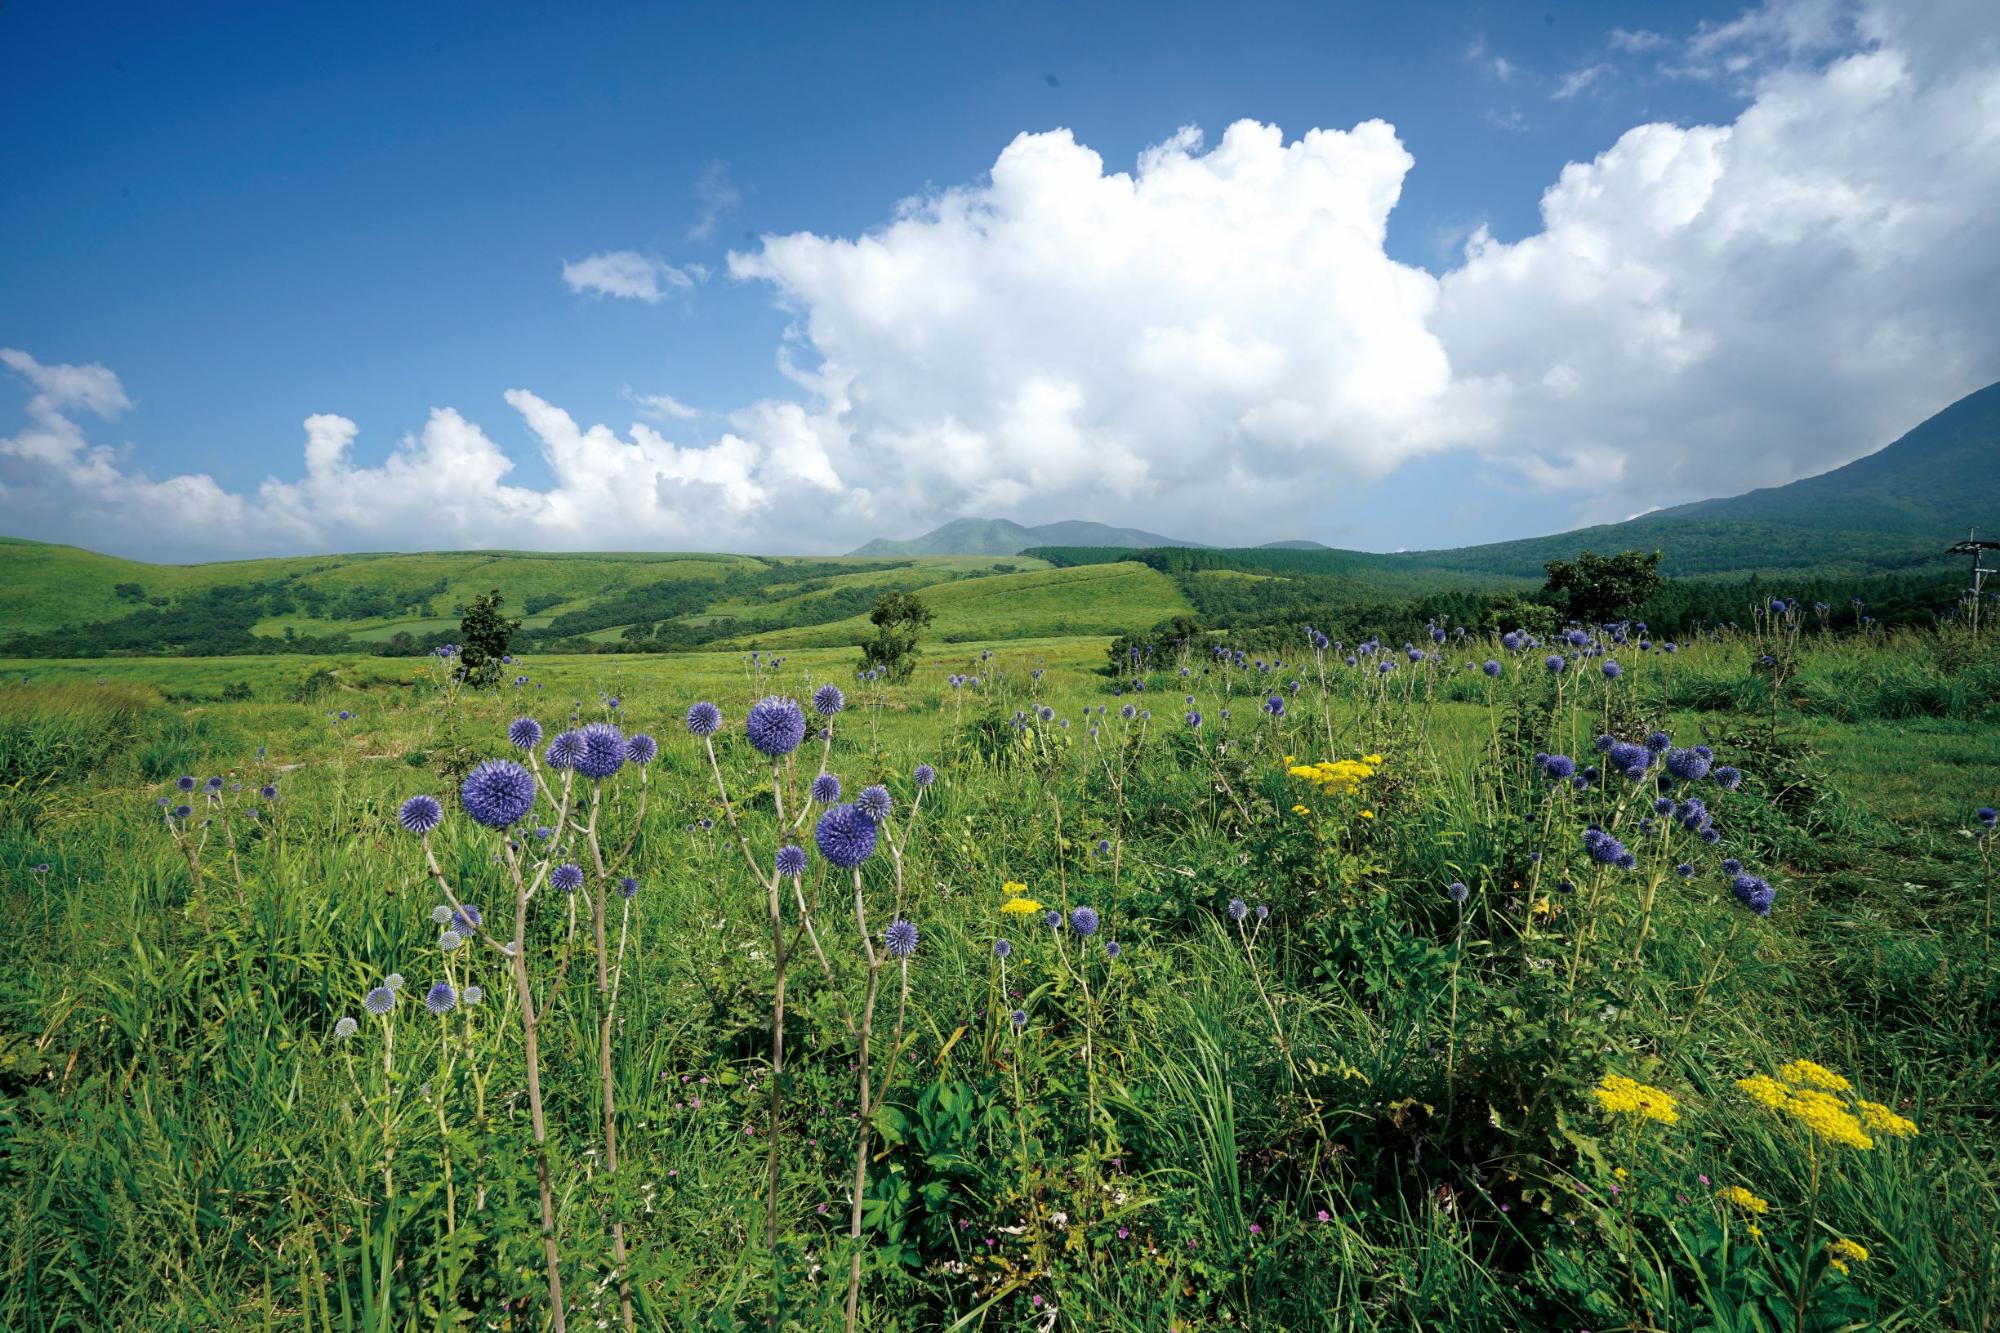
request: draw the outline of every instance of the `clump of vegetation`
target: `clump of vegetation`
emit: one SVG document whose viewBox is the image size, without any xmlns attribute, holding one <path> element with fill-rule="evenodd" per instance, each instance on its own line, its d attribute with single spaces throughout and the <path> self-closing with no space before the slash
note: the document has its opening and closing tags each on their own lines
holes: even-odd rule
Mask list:
<svg viewBox="0 0 2000 1333">
<path fill-rule="evenodd" d="M 881 595 L 870 612 L 869 620 L 876 628 L 875 634 L 861 646 L 862 669 L 879 671 L 895 682 L 906 681 L 915 669 L 920 654 L 919 639 L 921 631 L 933 623 L 935 614 L 919 597 L 903 592 L 892 592 Z"/>
</svg>

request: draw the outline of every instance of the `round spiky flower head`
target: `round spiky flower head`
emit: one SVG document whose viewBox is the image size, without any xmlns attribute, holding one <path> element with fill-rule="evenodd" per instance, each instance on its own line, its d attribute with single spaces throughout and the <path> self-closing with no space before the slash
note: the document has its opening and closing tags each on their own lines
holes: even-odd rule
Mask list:
<svg viewBox="0 0 2000 1333">
<path fill-rule="evenodd" d="M 787 696 L 767 696 L 753 704 L 746 718 L 746 730 L 752 746 L 768 757 L 779 758 L 794 752 L 804 740 L 806 729 L 805 715 L 797 702 Z"/>
<path fill-rule="evenodd" d="M 613 776 L 625 763 L 627 752 L 627 741 L 621 730 L 612 724 L 594 721 L 580 731 L 581 749 L 574 766 L 581 775 L 592 780 L 602 780 Z"/>
<path fill-rule="evenodd" d="M 620 877 L 617 888 L 620 896 L 628 900 L 636 897 L 640 888 L 639 882 L 635 877 L 629 876 Z"/>
<path fill-rule="evenodd" d="M 1762 878 L 1745 873 L 1739 874 L 1732 879 L 1731 888 L 1732 893 L 1744 907 L 1760 917 L 1769 915 L 1775 900 L 1775 889 Z"/>
<path fill-rule="evenodd" d="M 550 882 L 553 887 L 566 893 L 575 891 L 580 888 L 584 880 L 584 874 L 580 867 L 574 863 L 564 863 L 554 868 L 550 875 Z"/>
<path fill-rule="evenodd" d="M 864 863 L 874 851 L 877 839 L 876 823 L 851 804 L 839 804 L 829 808 L 822 814 L 815 827 L 815 841 L 822 855 L 828 862 L 841 869 L 855 869 Z"/>
<path fill-rule="evenodd" d="M 635 765 L 644 766 L 650 764 L 658 754 L 658 744 L 648 733 L 634 733 L 626 742 L 626 759 Z"/>
<path fill-rule="evenodd" d="M 509 725 L 508 736 L 510 743 L 516 748 L 524 752 L 533 750 L 542 741 L 543 729 L 540 723 L 532 717 L 523 716 L 517 718 Z"/>
<path fill-rule="evenodd" d="M 782 876 L 793 877 L 802 875 L 807 867 L 807 857 L 803 848 L 795 844 L 788 844 L 779 850 L 775 859 L 776 872 Z"/>
<path fill-rule="evenodd" d="M 453 915 L 451 907 L 442 903 L 434 907 L 431 914 L 432 923 L 442 926 L 448 924 L 451 920 Z"/>
<path fill-rule="evenodd" d="M 1483 670 L 1488 677 L 1498 678 L 1504 670 L 1500 661 L 1489 659 L 1484 663 Z"/>
<path fill-rule="evenodd" d="M 480 908 L 471 904 L 463 904 L 452 917 L 452 928 L 463 935 L 469 935 L 475 932 L 483 922 L 483 915 Z"/>
<path fill-rule="evenodd" d="M 711 702 L 701 701 L 689 706 L 685 718 L 687 730 L 698 739 L 712 737 L 721 727 L 722 719 L 719 708 Z"/>
<path fill-rule="evenodd" d="M 1249 910 L 1248 904 L 1242 898 L 1232 898 L 1227 905 L 1227 911 L 1230 918 L 1233 922 L 1242 922 L 1248 916 Z"/>
<path fill-rule="evenodd" d="M 1613 659 L 1606 659 L 1601 665 L 1602 675 L 1607 679 L 1618 679 L 1623 673 L 1622 667 Z"/>
<path fill-rule="evenodd" d="M 1988 805 L 1976 811 L 1976 817 L 1986 828 L 1993 829 L 2000 825 L 2000 811 Z"/>
<path fill-rule="evenodd" d="M 531 811 L 535 798 L 534 778 L 524 767 L 509 760 L 488 760 L 475 767 L 466 777 L 461 790 L 461 802 L 467 813 L 477 822 L 489 828 L 502 829 L 517 823 Z"/>
<path fill-rule="evenodd" d="M 344 1041 L 354 1036 L 358 1029 L 358 1022 L 350 1016 L 343 1016 L 336 1023 L 333 1030 L 336 1039 Z"/>
<path fill-rule="evenodd" d="M 271 784 L 265 784 L 259 788 L 258 794 L 263 799 L 267 801 L 276 800 L 278 793 L 277 788 Z"/>
<path fill-rule="evenodd" d="M 1010 941 L 1005 938 L 997 938 L 994 943 L 993 950 L 996 957 L 1003 959 L 1011 956 L 1013 949 Z"/>
<path fill-rule="evenodd" d="M 364 1007 L 370 1015 L 385 1016 L 393 1009 L 396 1001 L 396 992 L 386 985 L 371 989 L 364 998 Z"/>
<path fill-rule="evenodd" d="M 1470 893 L 1469 887 L 1461 881 L 1453 881 L 1447 887 L 1446 891 L 1447 895 L 1454 903 L 1463 904 L 1469 899 Z"/>
<path fill-rule="evenodd" d="M 398 821 L 407 831 L 419 835 L 427 835 L 441 825 L 443 813 L 441 804 L 431 795 L 419 794 L 406 799 L 399 808 Z"/>
<path fill-rule="evenodd" d="M 545 752 L 545 759 L 552 769 L 563 769 L 574 768 L 582 757 L 584 744 L 581 734 L 573 730 L 567 730 L 558 734 L 550 743 Z"/>
<path fill-rule="evenodd" d="M 482 1003 L 484 994 L 483 988 L 476 985 L 466 985 L 460 994 L 460 998 L 465 1005 L 475 1007 Z"/>
<path fill-rule="evenodd" d="M 828 683 L 817 688 L 813 695 L 813 707 L 820 716 L 830 718 L 842 711 L 845 705 L 844 693 L 838 686 Z"/>
<path fill-rule="evenodd" d="M 1069 922 L 1072 930 L 1080 937 L 1089 937 L 1095 933 L 1099 925 L 1099 917 L 1095 910 L 1086 906 L 1080 906 L 1072 910 L 1069 916 Z"/>
<path fill-rule="evenodd" d="M 884 932 L 884 942 L 889 953 L 899 959 L 907 959 L 916 949 L 918 942 L 918 929 L 913 923 L 905 919 L 898 919 L 890 924 Z"/>
<path fill-rule="evenodd" d="M 1024 1010 L 1015 1009 L 1010 1016 L 1010 1022 L 1015 1031 L 1023 1030 L 1028 1022 L 1028 1016 Z"/>
<path fill-rule="evenodd" d="M 1559 674 L 1567 668 L 1567 662 L 1560 654 L 1551 654 L 1545 660 L 1544 666 L 1552 674 Z"/>
<path fill-rule="evenodd" d="M 919 763 L 912 773 L 912 780 L 918 788 L 927 788 L 936 781 L 937 773 L 934 767 L 927 763 Z"/>
<path fill-rule="evenodd" d="M 1044 915 L 1044 924 L 1053 930 L 1060 930 L 1063 920 L 1062 914 L 1058 910 L 1050 909 Z"/>
<path fill-rule="evenodd" d="M 393 991 L 399 991 L 405 983 L 404 977 L 398 972 L 392 972 L 384 979 L 384 985 Z"/>
<path fill-rule="evenodd" d="M 1691 863 L 1683 862 L 1675 867 L 1676 874 L 1683 879 L 1692 879 L 1696 873 L 1696 869 Z"/>
<path fill-rule="evenodd" d="M 887 819 L 893 807 L 893 800 L 886 787 L 879 785 L 871 785 L 861 790 L 854 803 L 856 808 L 873 821 L 879 824 Z"/>
<path fill-rule="evenodd" d="M 1695 782 L 1707 776 L 1710 770 L 1710 759 L 1697 749 L 1671 748 L 1665 752 L 1665 768 L 1677 779 L 1688 782 Z"/>
<path fill-rule="evenodd" d="M 442 952 L 453 952 L 463 945 L 463 936 L 455 930 L 447 929 L 440 934 L 439 947 Z"/>
<path fill-rule="evenodd" d="M 1736 790 L 1741 786 L 1743 779 L 1742 773 L 1732 766 L 1724 765 L 1715 768 L 1711 775 L 1713 780 L 1726 790 Z"/>
<path fill-rule="evenodd" d="M 811 799 L 817 804 L 828 805 L 838 802 L 842 789 L 840 781 L 834 774 L 822 773 L 813 780 L 810 789 Z"/>
<path fill-rule="evenodd" d="M 458 997 L 454 989 L 447 981 L 437 981 L 426 995 L 424 1003 L 427 1010 L 434 1015 L 445 1015 L 456 1007 Z"/>
</svg>

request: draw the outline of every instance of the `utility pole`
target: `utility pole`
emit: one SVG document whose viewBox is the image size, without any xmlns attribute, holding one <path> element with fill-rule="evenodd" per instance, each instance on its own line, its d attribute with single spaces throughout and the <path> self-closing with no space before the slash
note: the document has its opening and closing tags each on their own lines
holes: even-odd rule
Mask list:
<svg viewBox="0 0 2000 1333">
<path fill-rule="evenodd" d="M 1985 576 L 2000 571 L 1986 567 L 1983 563 L 1985 552 L 2000 551 L 2000 541 L 1977 539 L 1977 529 L 1969 529 L 1967 540 L 1948 548 L 1946 555 L 1969 555 L 1973 563 L 1970 593 L 1972 603 L 1971 612 L 1971 631 L 1976 638 L 1980 625 L 1980 614 Z"/>
</svg>

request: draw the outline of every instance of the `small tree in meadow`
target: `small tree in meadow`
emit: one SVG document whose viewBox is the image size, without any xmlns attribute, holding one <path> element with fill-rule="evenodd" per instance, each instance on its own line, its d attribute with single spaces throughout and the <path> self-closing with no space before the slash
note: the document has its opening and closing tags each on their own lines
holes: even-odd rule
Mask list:
<svg viewBox="0 0 2000 1333">
<path fill-rule="evenodd" d="M 1542 596 L 1568 617 L 1584 623 L 1601 624 L 1628 618 L 1661 588 L 1663 581 L 1658 569 L 1662 553 L 1631 551 L 1603 557 L 1584 549 L 1573 562 L 1557 560 L 1545 563 L 1547 577 Z"/>
<path fill-rule="evenodd" d="M 496 589 L 473 599 L 460 625 L 459 674 L 464 683 L 475 688 L 490 688 L 498 683 L 503 659 L 508 655 L 512 634 L 522 626 L 520 619 L 507 619 L 500 609 L 505 598 Z"/>
<path fill-rule="evenodd" d="M 870 614 L 870 620 L 877 628 L 875 635 L 862 645 L 862 669 L 882 668 L 893 682 L 907 680 L 913 671 L 920 653 L 918 642 L 920 631 L 932 624 L 934 612 L 914 595 L 906 592 L 890 591 L 879 598 Z"/>
</svg>

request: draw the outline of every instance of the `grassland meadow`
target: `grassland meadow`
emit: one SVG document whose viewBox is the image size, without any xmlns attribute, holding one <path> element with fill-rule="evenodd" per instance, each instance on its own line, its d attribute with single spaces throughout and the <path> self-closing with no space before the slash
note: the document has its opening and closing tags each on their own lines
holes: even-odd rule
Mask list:
<svg viewBox="0 0 2000 1333">
<path fill-rule="evenodd" d="M 1337 643 L 1315 629 L 1267 655 L 1195 638 L 1106 667 L 1096 638 L 944 646 L 900 684 L 832 649 L 515 660 L 497 690 L 465 689 L 448 646 L 431 659 L 8 662 L 0 696 L 0 860 L 11 965 L 0 988 L 0 1171 L 7 1183 L 0 1324 L 29 1333 L 105 1328 L 466 1329 L 1989 1329 L 2000 1325 L 2000 979 L 1994 910 L 2000 657 L 1962 632 L 1840 630 L 1781 601 L 1735 630 L 1658 643 L 1632 623 L 1493 636 L 1440 624 L 1410 642 Z"/>
</svg>

